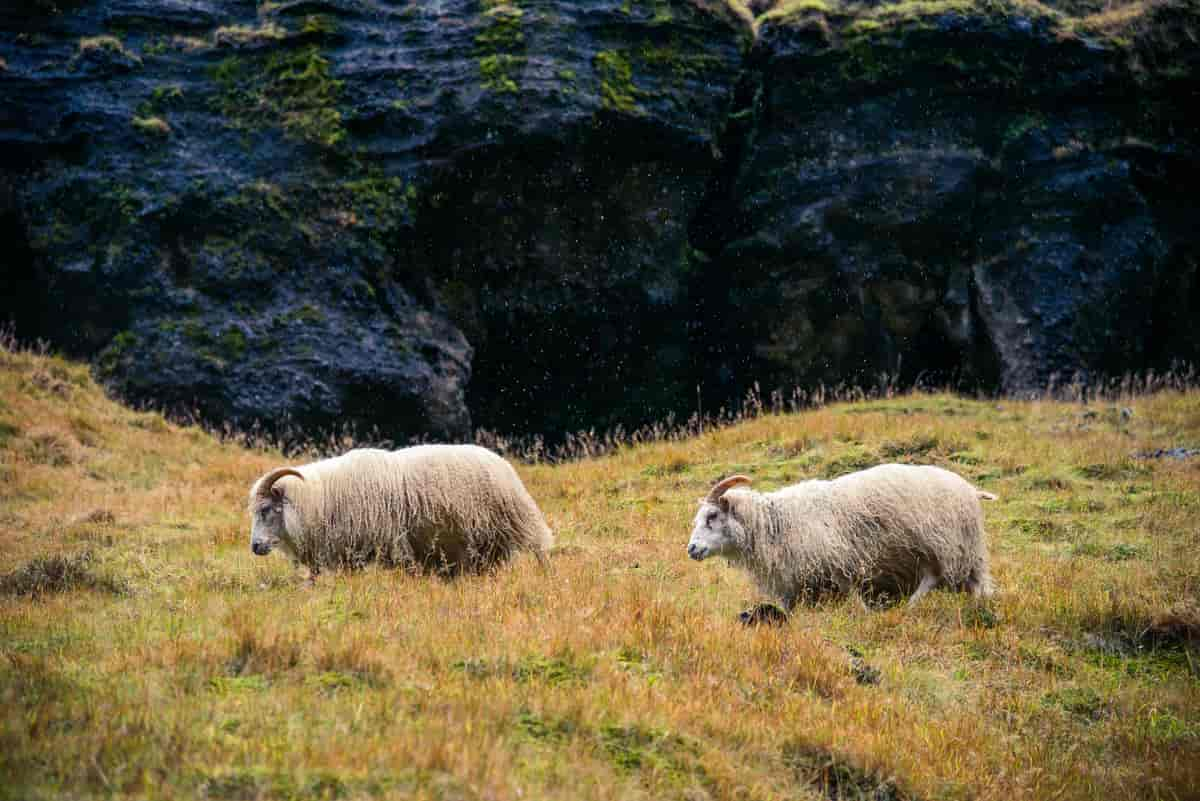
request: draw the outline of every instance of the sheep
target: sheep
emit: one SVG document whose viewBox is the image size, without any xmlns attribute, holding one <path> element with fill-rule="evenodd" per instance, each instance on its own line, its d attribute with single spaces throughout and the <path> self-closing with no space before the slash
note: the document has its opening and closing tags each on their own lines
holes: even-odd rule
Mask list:
<svg viewBox="0 0 1200 801">
<path fill-rule="evenodd" d="M 335 457 L 300 466 L 275 468 L 258 479 L 250 489 L 251 552 L 263 557 L 276 547 L 309 570 L 310 584 L 323 568 L 357 567 L 369 562 L 452 575 L 464 572 L 481 572 L 500 564 L 518 550 L 532 551 L 543 565 L 554 538 L 542 514 L 511 465 L 495 453 L 474 445 L 424 445 L 397 450 L 357 449 Z"/>
<path fill-rule="evenodd" d="M 938 585 L 984 597 L 993 593 L 979 499 L 994 500 L 996 496 L 978 489 L 956 474 L 937 467 L 885 464 L 830 480 L 810 480 L 767 494 L 738 487 L 751 481 L 744 475 L 731 476 L 716 484 L 698 508 L 687 552 L 696 561 L 720 555 L 748 570 L 764 593 L 776 597 L 791 609 L 796 603 L 861 587 L 875 593 L 897 594 L 911 590 L 910 606 Z"/>
</svg>

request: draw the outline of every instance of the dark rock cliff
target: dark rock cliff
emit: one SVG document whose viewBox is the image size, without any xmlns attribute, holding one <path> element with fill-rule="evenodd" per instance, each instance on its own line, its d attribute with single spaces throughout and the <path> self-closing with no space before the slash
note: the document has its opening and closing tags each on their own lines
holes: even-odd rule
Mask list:
<svg viewBox="0 0 1200 801">
<path fill-rule="evenodd" d="M 1197 338 L 1186 323 L 1196 303 L 1196 236 L 1185 228 L 1170 175 L 1183 182 L 1199 166 L 1188 107 L 1197 97 L 1196 5 L 1186 15 L 1164 5 L 1142 10 L 1141 22 L 1122 37 L 1104 36 L 1101 15 L 1092 29 L 1041 6 L 989 6 L 989 12 L 964 3 L 913 3 L 849 15 L 812 9 L 761 26 L 757 69 L 763 78 L 758 120 L 730 200 L 743 224 L 722 254 L 746 304 L 763 310 L 753 319 L 755 348 L 771 369 L 759 370 L 765 380 L 861 380 L 883 371 L 912 378 L 921 373 L 1014 391 L 1043 388 L 1054 374 L 1120 374 L 1196 357 Z"/>
<path fill-rule="evenodd" d="M 9 249 L 0 279 L 0 317 L 94 363 L 121 395 L 244 425 L 377 428 L 389 437 L 462 438 L 476 425 L 524 434 L 643 422 L 704 404 L 725 402 L 748 386 L 873 381 L 881 372 L 1015 392 L 1042 386 L 1056 373 L 1117 373 L 1197 359 L 1200 339 L 1187 324 L 1200 298 L 1192 178 L 1200 174 L 1199 133 L 1186 121 L 1197 94 L 1197 4 L 1173 2 L 1134 4 L 1107 14 L 952 0 L 847 8 L 812 0 L 776 4 L 754 21 L 740 3 L 717 0 L 354 0 L 245 1 L 29 0 L 0 15 L 0 230 Z"/>
</svg>

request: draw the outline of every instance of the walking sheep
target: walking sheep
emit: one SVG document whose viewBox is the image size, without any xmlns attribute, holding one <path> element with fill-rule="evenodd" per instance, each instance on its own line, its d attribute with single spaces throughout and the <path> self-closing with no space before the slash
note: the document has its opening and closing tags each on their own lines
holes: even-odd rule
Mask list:
<svg viewBox="0 0 1200 801">
<path fill-rule="evenodd" d="M 701 503 L 688 546 L 688 554 L 697 561 L 720 554 L 748 570 L 764 592 L 779 599 L 790 609 L 799 601 L 833 593 L 843 594 L 855 587 L 896 595 L 911 592 L 910 606 L 937 585 L 986 597 L 993 591 L 984 536 L 980 499 L 996 499 L 955 474 L 937 467 L 886 464 L 830 480 L 811 480 L 766 494 L 737 486 L 751 481 L 740 474 L 719 482 Z"/>
<path fill-rule="evenodd" d="M 484 571 L 504 561 L 516 550 L 531 550 L 543 563 L 554 537 L 540 511 L 510 464 L 492 451 L 469 445 L 425 445 L 398 450 L 356 449 L 338 457 L 299 466 L 274 469 L 257 480 L 250 491 L 251 547 L 254 555 L 267 555 L 275 546 L 310 570 L 310 579 L 326 568 L 361 566 L 369 562 L 449 574 Z"/>
</svg>

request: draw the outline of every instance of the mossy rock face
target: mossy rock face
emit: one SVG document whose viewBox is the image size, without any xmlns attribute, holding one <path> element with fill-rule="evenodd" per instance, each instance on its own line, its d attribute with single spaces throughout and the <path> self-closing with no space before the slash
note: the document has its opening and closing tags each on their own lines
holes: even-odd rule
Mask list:
<svg viewBox="0 0 1200 801">
<path fill-rule="evenodd" d="M 272 52 L 264 56 L 231 56 L 212 66 L 211 75 L 221 90 L 214 105 L 236 128 L 252 130 L 259 127 L 274 126 L 281 128 L 288 137 L 327 149 L 337 148 L 345 139 L 340 101 L 343 82 L 331 77 L 329 60 L 316 45 L 306 45 L 299 49 Z"/>
<path fill-rule="evenodd" d="M 130 294 L 131 330 L 118 334 L 100 355 L 99 364 L 107 381 L 126 398 L 150 399 L 166 408 L 302 437 L 335 427 L 400 436 L 464 437 L 472 428 L 464 397 L 472 350 L 457 330 L 441 316 L 425 310 L 393 275 L 371 269 L 410 222 L 408 185 L 402 178 L 369 172 L 361 177 L 314 187 L 283 187 L 260 181 L 223 196 L 183 202 L 175 224 L 202 222 L 203 239 L 180 236 L 169 262 L 170 271 L 153 279 L 153 291 Z M 341 268 L 322 270 L 309 267 L 341 261 Z"/>
<path fill-rule="evenodd" d="M 780 3 L 760 18 L 758 51 L 763 77 L 752 137 L 732 192 L 733 217 L 749 221 L 726 242 L 716 260 L 733 278 L 737 319 L 750 321 L 756 376 L 770 385 L 788 380 L 869 383 L 882 373 L 1015 391 L 1045 387 L 1054 375 L 1109 374 L 1169 365 L 1171 354 L 1196 354 L 1200 339 L 1184 331 L 1185 305 L 1197 299 L 1193 235 L 1180 227 L 1165 185 L 1155 176 L 1195 174 L 1194 160 L 1176 155 L 1183 119 L 1170 103 L 1181 75 L 1194 75 L 1196 59 L 1175 47 L 1166 18 L 1155 10 L 1135 26 L 1138 41 L 1124 41 L 1096 18 L 1009 4 L 949 0 L 863 7 L 837 3 Z M 1176 74 L 1135 54 L 1155 36 L 1178 58 Z M 1153 308 L 1164 324 L 1146 326 L 1144 310 Z"/>
<path fill-rule="evenodd" d="M 485 425 L 559 428 L 651 418 L 678 401 L 673 390 L 611 391 L 553 416 L 564 389 L 592 389 L 588 353 L 614 368 L 629 349 L 642 352 L 629 379 L 641 383 L 666 368 L 677 377 L 690 362 L 685 337 L 670 333 L 686 300 L 687 226 L 703 199 L 749 28 L 722 4 L 666 0 L 580 4 L 526 0 L 450 0 L 435 10 L 415 5 L 378 20 L 339 2 L 195 8 L 195 17 L 158 13 L 151 3 L 103 1 L 47 14 L 33 34 L 0 39 L 5 75 L 17 82 L 25 129 L 0 135 L 32 167 L 49 159 L 58 167 L 2 195 L 0 213 L 24 248 L 18 275 L 4 278 L 6 309 L 23 331 L 95 358 L 107 382 L 132 400 L 199 411 L 217 423 L 379 426 L 387 437 L 463 437 L 475 419 Z M 476 350 L 484 381 L 510 382 L 529 403 L 518 420 L 495 392 L 465 395 Z M 547 146 L 560 162 L 526 165 L 518 154 Z"/>
<path fill-rule="evenodd" d="M 1089 0 L 1038 5 L 947 0 L 864 5 L 822 0 L 741 3 L 723 0 L 462 0 L 388 5 L 369 15 L 345 0 L 248 4 L 38 1 L 1 13 L 0 70 L 14 108 L 1 132 L 0 229 L 14 253 L 0 283 L 0 319 L 14 318 L 21 333 L 94 358 L 107 381 L 134 400 L 199 409 L 216 423 L 299 418 L 305 426 L 383 425 L 389 438 L 462 435 L 473 424 L 517 434 L 634 424 L 737 402 L 749 386 L 878 382 L 882 373 L 1015 391 L 1043 385 L 1052 372 L 1121 371 L 1200 358 L 1200 339 L 1186 317 L 1200 301 L 1193 216 L 1178 189 L 1198 177 L 1196 132 L 1185 120 L 1200 60 L 1195 3 L 1168 2 L 1106 14 Z"/>
</svg>

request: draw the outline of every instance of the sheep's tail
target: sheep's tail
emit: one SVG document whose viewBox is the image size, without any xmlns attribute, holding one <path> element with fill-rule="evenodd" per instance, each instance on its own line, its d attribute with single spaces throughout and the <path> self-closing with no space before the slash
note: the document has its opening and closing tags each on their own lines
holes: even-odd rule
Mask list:
<svg viewBox="0 0 1200 801">
<path fill-rule="evenodd" d="M 983 500 L 990 501 L 998 500 L 998 496 L 992 493 L 982 490 L 976 489 L 979 498 Z"/>
</svg>

